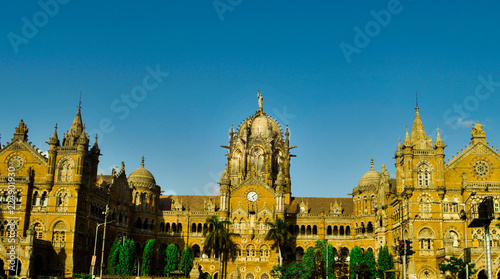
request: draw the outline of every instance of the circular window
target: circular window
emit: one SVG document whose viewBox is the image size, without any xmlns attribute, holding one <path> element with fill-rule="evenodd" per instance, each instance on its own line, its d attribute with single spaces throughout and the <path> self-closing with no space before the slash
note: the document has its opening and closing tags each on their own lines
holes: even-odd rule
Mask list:
<svg viewBox="0 0 500 279">
<path fill-rule="evenodd" d="M 13 168 L 15 172 L 19 171 L 23 167 L 24 163 L 24 159 L 19 155 L 13 155 L 8 161 L 8 166 L 9 168 Z"/>
<path fill-rule="evenodd" d="M 474 175 L 479 178 L 484 178 L 488 176 L 490 172 L 490 166 L 488 162 L 484 160 L 478 160 L 472 165 Z"/>
</svg>

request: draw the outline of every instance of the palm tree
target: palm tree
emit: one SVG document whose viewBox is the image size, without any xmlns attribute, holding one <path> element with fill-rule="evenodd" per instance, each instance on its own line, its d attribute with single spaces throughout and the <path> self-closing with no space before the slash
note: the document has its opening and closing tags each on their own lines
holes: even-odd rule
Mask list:
<svg viewBox="0 0 500 279">
<path fill-rule="evenodd" d="M 277 218 L 274 223 L 269 221 L 265 222 L 270 228 L 265 237 L 265 240 L 270 240 L 274 241 L 273 247 L 277 247 L 279 254 L 280 266 L 282 266 L 282 256 L 281 247 L 287 242 L 291 239 L 291 234 L 288 230 L 288 223 L 281 218 Z"/>
<path fill-rule="evenodd" d="M 203 251 L 208 252 L 212 252 L 219 255 L 219 278 L 223 278 L 221 270 L 221 259 L 223 255 L 225 256 L 232 248 L 233 246 L 227 226 L 230 224 L 230 221 L 224 220 L 219 220 L 216 216 L 212 216 L 206 219 L 206 226 L 203 231 L 203 235 L 205 238 Z"/>
</svg>

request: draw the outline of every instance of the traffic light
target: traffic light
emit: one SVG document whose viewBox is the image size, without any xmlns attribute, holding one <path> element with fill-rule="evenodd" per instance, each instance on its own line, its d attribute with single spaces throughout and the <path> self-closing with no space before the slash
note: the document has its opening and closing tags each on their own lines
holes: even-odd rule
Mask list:
<svg viewBox="0 0 500 279">
<path fill-rule="evenodd" d="M 412 245 L 412 241 L 410 240 L 405 240 L 406 250 L 406 255 L 413 255 L 414 253 Z"/>
<path fill-rule="evenodd" d="M 405 240 L 400 240 L 399 243 L 399 255 L 404 255 L 405 253 Z"/>
</svg>

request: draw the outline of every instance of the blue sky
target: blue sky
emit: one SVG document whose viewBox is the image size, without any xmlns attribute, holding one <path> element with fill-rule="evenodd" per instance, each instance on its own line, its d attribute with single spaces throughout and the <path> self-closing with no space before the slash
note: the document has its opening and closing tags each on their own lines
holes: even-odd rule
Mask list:
<svg viewBox="0 0 500 279">
<path fill-rule="evenodd" d="M 213 194 L 226 160 L 225 149 L 218 146 L 227 144 L 230 125 L 239 123 L 258 109 L 257 89 L 264 95 L 264 110 L 282 125 L 289 124 L 291 145 L 297 145 L 291 168 L 293 196 L 346 197 L 369 167 L 372 156 L 378 171 L 384 163 L 394 178 L 394 154 L 399 136 L 404 137 L 406 124 L 410 129 L 414 118 L 415 94 L 418 90 L 420 111 L 426 132 L 435 138 L 438 124 L 447 147 L 447 159 L 469 143 L 472 123 L 478 121 L 485 125 L 487 140 L 493 145 L 500 145 L 500 115 L 497 110 L 500 99 L 500 37 L 499 2 L 437 1 L 244 1 L 239 0 L 193 1 L 94 1 L 43 0 L 39 1 L 9 1 L 2 4 L 0 23 L 0 94 L 2 103 L 0 129 L 2 145 L 11 140 L 16 125 L 22 117 L 30 129 L 29 140 L 44 150 L 57 122 L 60 136 L 70 128 L 82 92 L 82 116 L 91 137 L 99 133 L 101 150 L 100 173 L 109 174 L 112 167 L 124 160 L 127 174 L 140 166 L 141 156 L 146 156 L 145 163 L 166 194 Z"/>
</svg>

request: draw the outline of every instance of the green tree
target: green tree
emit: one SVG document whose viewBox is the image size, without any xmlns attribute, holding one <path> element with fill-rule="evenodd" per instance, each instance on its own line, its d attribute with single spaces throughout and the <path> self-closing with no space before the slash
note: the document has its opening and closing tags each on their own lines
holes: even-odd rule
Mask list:
<svg viewBox="0 0 500 279">
<path fill-rule="evenodd" d="M 325 276 L 327 271 L 328 273 L 328 278 L 332 279 L 336 278 L 334 273 L 335 269 L 334 267 L 335 265 L 335 258 L 333 246 L 330 244 L 326 244 L 328 245 L 324 245 L 322 259 L 322 263 L 324 267 L 324 272 Z"/>
<path fill-rule="evenodd" d="M 302 264 L 296 263 L 290 263 L 290 264 L 283 266 L 276 266 L 272 269 L 270 273 L 271 277 L 275 278 L 284 279 L 306 279 L 310 278 L 310 275 L 304 271 L 304 268 Z"/>
<path fill-rule="evenodd" d="M 178 259 L 178 249 L 176 245 L 175 244 L 171 244 L 167 247 L 166 252 L 166 257 L 165 259 L 166 263 L 163 274 L 168 276 L 170 272 L 175 270 L 177 269 Z"/>
<path fill-rule="evenodd" d="M 459 279 L 465 279 L 466 277 L 466 265 L 462 258 L 458 258 L 452 257 L 450 258 L 446 258 L 445 260 L 446 262 L 442 264 L 439 264 L 439 269 L 444 272 L 448 271 L 452 277 L 452 278 Z M 469 276 L 475 274 L 477 270 L 474 269 L 475 265 L 474 263 L 469 263 Z"/>
<path fill-rule="evenodd" d="M 233 244 L 231 240 L 227 226 L 231 223 L 226 220 L 219 220 L 216 215 L 211 217 L 207 218 L 206 222 L 207 226 L 203 229 L 203 236 L 205 237 L 204 246 L 204 251 L 208 252 L 212 252 L 218 255 L 219 267 L 219 278 L 224 278 L 223 273 L 221 267 L 221 262 L 230 252 L 233 248 Z"/>
<path fill-rule="evenodd" d="M 134 270 L 136 267 L 135 244 L 133 240 L 131 239 L 126 239 L 123 241 L 123 245 L 121 245 L 119 254 L 118 275 L 125 276 L 129 276 L 133 274 Z"/>
<path fill-rule="evenodd" d="M 192 251 L 190 246 L 186 246 L 186 248 L 182 251 L 181 258 L 180 262 L 179 267 L 184 273 L 185 276 L 188 276 L 191 269 L 193 265 Z"/>
<path fill-rule="evenodd" d="M 282 254 L 281 250 L 285 243 L 289 242 L 291 238 L 291 234 L 288 230 L 288 223 L 281 218 L 277 218 L 274 223 L 267 221 L 266 223 L 270 228 L 265 237 L 265 240 L 270 240 L 274 242 L 273 247 L 277 247 L 279 255 L 279 263 L 282 267 Z"/>
<path fill-rule="evenodd" d="M 357 246 L 356 246 L 351 250 L 350 254 L 349 269 L 350 277 L 349 275 L 350 279 L 356 279 L 356 274 L 360 274 L 361 273 L 363 261 L 362 260 L 362 253 L 361 249 Z"/>
<path fill-rule="evenodd" d="M 109 254 L 108 259 L 107 266 L 108 274 L 113 275 L 118 275 L 119 254 L 120 253 L 121 243 L 122 243 L 121 239 L 116 238 L 113 243 Z M 98 267 L 94 268 L 97 269 L 97 268 Z"/>
<path fill-rule="evenodd" d="M 394 269 L 394 263 L 393 256 L 391 255 L 387 246 L 383 246 L 383 247 L 379 249 L 378 256 L 378 267 L 380 278 L 384 278 L 384 275 L 385 271 L 389 270 Z M 390 273 L 386 275 L 386 279 L 395 279 L 395 275 L 394 273 Z"/>
<path fill-rule="evenodd" d="M 309 278 L 314 276 L 316 272 L 316 263 L 315 265 L 316 259 L 316 251 L 315 247 L 309 247 L 304 255 L 302 262 L 303 270 L 304 274 Z"/>
<path fill-rule="evenodd" d="M 364 253 L 363 258 L 363 264 L 366 268 L 365 272 L 366 272 L 364 277 L 367 279 L 375 279 L 379 277 L 379 273 L 377 269 L 375 258 L 372 250 L 370 249 L 369 249 Z"/>
<path fill-rule="evenodd" d="M 146 276 L 147 276 L 151 275 L 154 269 L 155 259 L 155 239 L 151 239 L 146 242 L 143 253 L 142 258 L 141 275 Z"/>
</svg>

